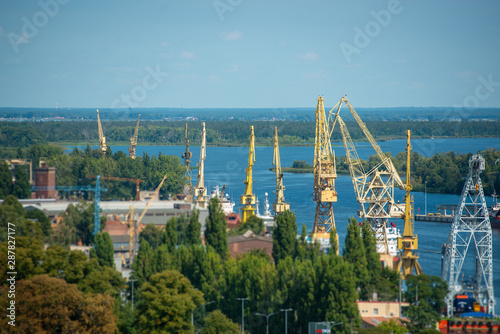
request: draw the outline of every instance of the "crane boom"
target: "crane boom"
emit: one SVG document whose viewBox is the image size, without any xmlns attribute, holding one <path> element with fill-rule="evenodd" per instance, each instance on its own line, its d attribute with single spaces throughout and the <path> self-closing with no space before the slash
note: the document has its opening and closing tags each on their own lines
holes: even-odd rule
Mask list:
<svg viewBox="0 0 500 334">
<path fill-rule="evenodd" d="M 99 142 L 100 148 L 104 157 L 106 154 L 107 149 L 106 140 L 102 127 L 100 118 L 99 114 L 99 110 L 97 109 L 98 130 L 99 138 Z"/>
<path fill-rule="evenodd" d="M 200 156 L 198 166 L 197 183 L 195 195 L 197 196 L 196 203 L 197 206 L 204 208 L 206 207 L 207 199 L 207 190 L 204 184 L 204 161 L 206 157 L 206 136 L 205 123 L 202 123 L 202 134 L 200 150 Z"/>
<path fill-rule="evenodd" d="M 144 209 L 136 222 L 135 221 L 134 228 L 134 237 L 133 246 L 130 251 L 130 265 L 132 264 L 133 258 L 135 254 L 135 250 L 136 246 L 138 240 L 137 231 L 139 224 L 140 223 L 147 212 L 152 203 L 158 196 L 160 190 L 167 177 L 166 173 L 159 185 L 156 189 L 151 198 L 146 205 Z"/>
<path fill-rule="evenodd" d="M 274 146 L 273 165 L 275 166 L 276 176 L 276 201 L 273 205 L 273 209 L 277 215 L 278 214 L 290 209 L 290 205 L 285 202 L 284 192 L 285 188 L 283 184 L 283 180 L 284 176 L 281 170 L 280 156 L 279 149 L 278 136 L 278 132 L 277 127 L 275 127 L 274 142 Z"/>
<path fill-rule="evenodd" d="M 240 203 L 244 205 L 242 209 L 242 223 L 246 222 L 247 219 L 255 214 L 255 207 L 252 205 L 255 205 L 255 196 L 253 193 L 253 179 L 252 175 L 253 171 L 253 167 L 255 159 L 255 144 L 254 127 L 250 126 L 251 133 L 250 136 L 250 140 L 248 160 L 248 165 L 246 169 L 246 179 L 244 182 L 245 186 L 245 190 L 244 195 L 240 196 Z"/>
<path fill-rule="evenodd" d="M 143 182 L 144 182 L 144 180 L 138 179 L 129 178 L 113 177 L 101 177 L 101 179 L 111 180 L 120 181 L 126 181 L 135 182 L 136 184 L 136 201 L 140 200 L 139 199 L 140 193 L 140 183 Z M 98 177 L 94 175 L 86 175 L 86 178 L 90 178 L 95 179 Z"/>
<path fill-rule="evenodd" d="M 136 149 L 138 137 L 139 126 L 140 116 L 141 116 L 139 113 L 137 122 L 133 136 L 130 139 L 130 146 L 128 150 L 129 154 L 129 156 L 133 159 L 137 158 L 136 157 Z"/>
<path fill-rule="evenodd" d="M 410 192 L 412 188 L 410 181 L 410 163 L 411 149 L 412 149 L 410 141 L 411 135 L 411 131 L 407 129 L 407 144 L 406 148 L 407 154 L 406 188 L 405 201 L 404 226 L 403 236 L 398 238 L 398 248 L 401 253 L 401 258 L 398 264 L 398 271 L 401 271 L 401 277 L 404 281 L 409 275 L 411 275 L 414 268 L 417 275 L 424 273 L 418 261 L 419 256 L 413 252 L 418 249 L 418 237 L 414 234 L 413 217 L 412 198 Z"/>
</svg>

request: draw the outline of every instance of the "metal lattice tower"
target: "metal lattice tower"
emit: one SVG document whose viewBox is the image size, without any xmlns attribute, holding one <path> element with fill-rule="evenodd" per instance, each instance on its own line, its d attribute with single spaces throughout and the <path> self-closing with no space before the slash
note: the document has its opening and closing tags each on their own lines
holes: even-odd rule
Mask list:
<svg viewBox="0 0 500 334">
<path fill-rule="evenodd" d="M 99 110 L 97 110 L 98 131 L 99 138 L 99 142 L 100 148 L 104 156 L 106 155 L 107 147 L 106 142 L 106 138 L 103 131 L 99 114 Z"/>
<path fill-rule="evenodd" d="M 196 198 L 195 202 L 198 207 L 205 208 L 208 200 L 207 195 L 207 190 L 204 184 L 204 161 L 206 157 L 206 136 L 205 123 L 202 123 L 202 134 L 200 150 L 200 154 L 198 166 L 197 183 L 195 193 Z"/>
<path fill-rule="evenodd" d="M 483 306 L 487 306 L 487 313 L 494 314 L 494 307 L 495 303 L 493 289 L 492 232 L 481 181 L 480 174 L 485 168 L 485 160 L 481 155 L 477 154 L 471 157 L 469 161 L 469 173 L 463 188 L 461 197 L 445 248 L 442 267 L 442 279 L 448 282 L 449 292 L 446 298 L 448 316 L 453 315 L 453 303 L 457 294 L 471 294 Z"/>
<path fill-rule="evenodd" d="M 183 151 L 182 157 L 184 160 L 184 165 L 186 169 L 186 175 L 188 179 L 188 183 L 187 185 L 188 189 L 187 200 L 190 201 L 192 200 L 193 194 L 192 174 L 190 165 L 192 156 L 192 152 L 189 151 L 189 147 L 188 130 L 188 125 L 186 122 L 185 131 L 185 146 L 186 148 L 184 153 Z"/>
<path fill-rule="evenodd" d="M 284 176 L 281 170 L 280 155 L 279 151 L 278 132 L 277 127 L 275 127 L 274 142 L 274 154 L 273 163 L 276 167 L 276 200 L 273 206 L 273 210 L 275 211 L 276 215 L 280 213 L 290 209 L 290 204 L 285 202 L 284 193 L 285 187 L 283 184 L 283 180 Z"/>
<path fill-rule="evenodd" d="M 129 154 L 129 156 L 133 159 L 137 158 L 136 157 L 136 148 L 137 144 L 139 127 L 140 117 L 141 116 L 139 113 L 138 118 L 134 132 L 133 136 L 130 139 L 130 146 L 128 150 Z"/>
</svg>

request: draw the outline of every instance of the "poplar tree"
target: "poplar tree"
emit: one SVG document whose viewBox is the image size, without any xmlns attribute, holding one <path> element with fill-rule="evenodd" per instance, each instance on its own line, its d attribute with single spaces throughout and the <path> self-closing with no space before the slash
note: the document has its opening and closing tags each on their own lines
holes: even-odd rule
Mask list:
<svg viewBox="0 0 500 334">
<path fill-rule="evenodd" d="M 205 238 L 207 245 L 212 246 L 217 253 L 224 259 L 228 257 L 229 253 L 228 243 L 227 236 L 227 230 L 226 232 L 227 225 L 224 214 L 221 207 L 219 200 L 216 196 L 210 199 L 209 206 L 209 215 L 206 223 Z"/>
<path fill-rule="evenodd" d="M 201 243 L 201 224 L 199 221 L 199 215 L 200 211 L 199 210 L 195 208 L 192 213 L 189 219 L 189 223 L 186 230 L 186 244 L 189 245 L 200 245 Z"/>
<path fill-rule="evenodd" d="M 17 167 L 16 168 L 16 179 L 15 183 L 13 187 L 13 194 L 19 198 L 20 199 L 27 199 L 31 197 L 31 188 L 28 174 L 23 166 L 19 166 Z"/>
<path fill-rule="evenodd" d="M 4 199 L 5 198 L 12 193 L 12 186 L 13 188 L 12 179 L 12 174 L 7 164 L 7 163 L 2 161 L 1 163 L 0 161 L 0 199 Z"/>
<path fill-rule="evenodd" d="M 273 248 L 272 255 L 276 264 L 281 260 L 289 256 L 293 257 L 296 253 L 297 243 L 297 237 L 298 233 L 295 213 L 287 209 L 285 212 L 279 214 L 276 219 L 276 226 L 273 233 Z"/>
<path fill-rule="evenodd" d="M 367 300 L 369 292 L 365 289 L 369 282 L 370 275 L 368 271 L 368 267 L 365 252 L 363 241 L 361 235 L 361 230 L 355 218 L 350 218 L 347 228 L 347 233 L 343 253 L 345 261 L 354 265 L 354 272 L 356 279 L 357 286 L 361 300 Z"/>
<path fill-rule="evenodd" d="M 109 233 L 106 232 L 102 234 L 98 233 L 95 236 L 95 244 L 96 254 L 100 265 L 109 267 L 114 268 L 114 247 L 111 239 Z"/>
<path fill-rule="evenodd" d="M 381 274 L 382 268 L 380 260 L 380 254 L 376 250 L 376 238 L 369 223 L 365 221 L 362 225 L 361 228 L 363 243 L 365 251 L 365 255 L 367 262 L 367 267 L 371 277 L 370 282 L 376 282 L 379 278 Z"/>
<path fill-rule="evenodd" d="M 166 224 L 164 234 L 164 243 L 167 247 L 169 252 L 174 252 L 176 248 L 178 239 L 177 228 L 177 219 L 173 216 Z"/>
</svg>

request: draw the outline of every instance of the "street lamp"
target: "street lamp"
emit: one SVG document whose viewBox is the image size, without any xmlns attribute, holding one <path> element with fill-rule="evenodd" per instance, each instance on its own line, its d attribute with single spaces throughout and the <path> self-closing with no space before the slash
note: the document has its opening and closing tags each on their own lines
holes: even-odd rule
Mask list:
<svg viewBox="0 0 500 334">
<path fill-rule="evenodd" d="M 132 288 L 132 310 L 134 310 L 134 282 L 138 280 L 136 279 L 129 279 L 129 282 L 131 282 Z"/>
<path fill-rule="evenodd" d="M 292 311 L 294 309 L 288 308 L 290 309 L 281 309 L 279 310 L 285 312 L 285 334 L 287 334 L 287 313 L 288 311 Z"/>
<path fill-rule="evenodd" d="M 244 302 L 245 300 L 249 300 L 249 298 L 237 298 L 237 300 L 241 300 L 242 302 L 242 334 L 244 334 Z"/>
<path fill-rule="evenodd" d="M 266 328 L 266 333 L 269 334 L 269 317 L 275 314 L 277 314 L 277 312 L 273 312 L 275 313 L 268 314 L 258 313 L 254 313 L 257 315 L 261 316 L 265 316 L 267 321 Z"/>
</svg>

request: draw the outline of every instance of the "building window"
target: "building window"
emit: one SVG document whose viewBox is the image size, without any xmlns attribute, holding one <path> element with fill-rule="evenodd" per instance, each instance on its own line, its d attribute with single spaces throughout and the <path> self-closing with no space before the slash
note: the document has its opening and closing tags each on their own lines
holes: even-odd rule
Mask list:
<svg viewBox="0 0 500 334">
<path fill-rule="evenodd" d="M 374 315 L 378 315 L 378 308 L 374 308 Z"/>
</svg>

